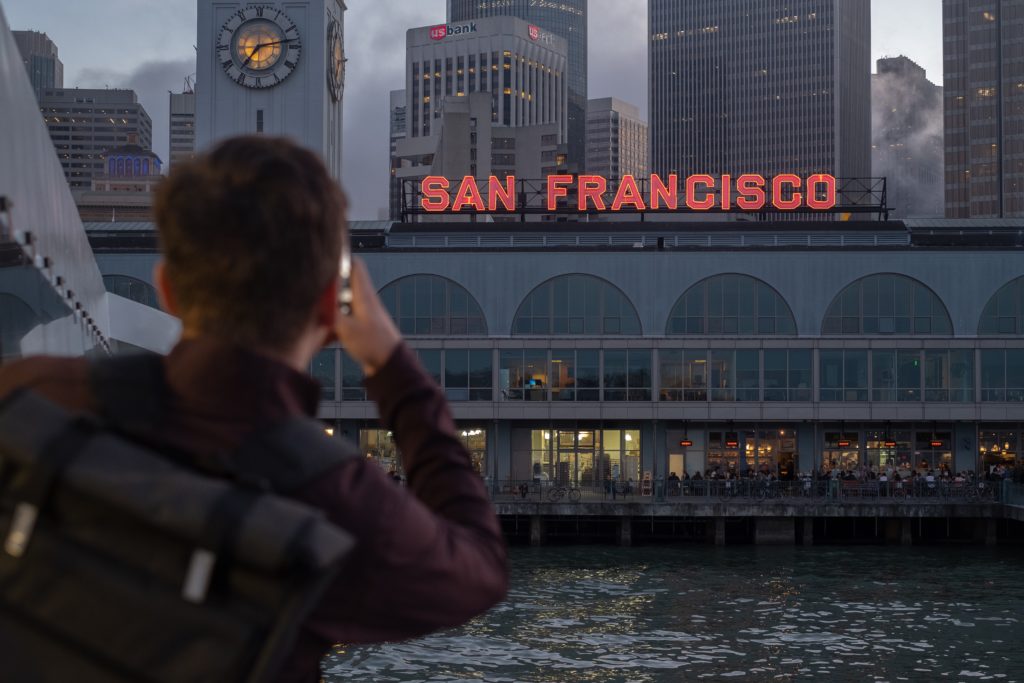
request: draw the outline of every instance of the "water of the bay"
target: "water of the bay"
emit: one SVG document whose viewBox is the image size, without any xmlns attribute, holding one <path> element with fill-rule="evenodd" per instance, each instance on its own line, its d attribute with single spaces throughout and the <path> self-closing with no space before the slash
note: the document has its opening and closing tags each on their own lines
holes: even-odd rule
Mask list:
<svg viewBox="0 0 1024 683">
<path fill-rule="evenodd" d="M 327 683 L 346 681 L 643 682 L 702 680 L 805 681 L 1024 681 L 1024 553 L 1012 548 L 724 547 L 697 546 L 677 548 L 552 547 L 512 550 L 512 586 L 507 601 L 463 628 L 401 644 L 343 648 L 323 662 Z"/>
</svg>

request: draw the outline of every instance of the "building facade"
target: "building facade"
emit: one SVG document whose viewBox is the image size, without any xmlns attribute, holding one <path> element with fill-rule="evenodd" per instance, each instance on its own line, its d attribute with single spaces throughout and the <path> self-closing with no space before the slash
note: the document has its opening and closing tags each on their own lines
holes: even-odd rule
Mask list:
<svg viewBox="0 0 1024 683">
<path fill-rule="evenodd" d="M 406 94 L 404 90 L 392 90 L 389 95 L 389 193 L 388 212 L 390 220 L 399 220 L 401 212 L 401 182 L 398 176 L 398 170 L 401 166 L 401 161 L 397 154 L 398 142 L 405 138 L 407 129 L 407 111 Z"/>
<path fill-rule="evenodd" d="M 651 169 L 661 175 L 758 173 L 766 177 L 781 173 L 829 173 L 842 178 L 862 178 L 870 175 L 870 3 L 851 0 L 708 0 L 649 0 Z"/>
<path fill-rule="evenodd" d="M 542 475 L 551 480 L 595 486 L 610 478 L 633 483 L 683 472 L 757 469 L 786 478 L 805 472 L 862 466 L 979 471 L 1001 464 L 1020 464 L 1024 423 L 1024 259 L 1018 225 L 1013 221 L 920 220 L 866 223 L 591 224 L 575 229 L 474 224 L 352 225 L 358 243 L 380 245 L 360 250 L 383 300 L 423 364 L 448 396 L 458 427 L 479 471 L 497 488 Z M 392 436 L 378 424 L 374 405 L 366 400 L 360 369 L 337 348 L 321 351 L 310 370 L 324 385 L 319 416 L 338 435 L 358 441 L 363 451 L 389 469 L 398 464 Z M 93 241 L 104 275 L 122 275 L 148 281 L 156 255 L 154 235 L 151 253 L 130 253 L 117 242 Z"/>
<path fill-rule="evenodd" d="M 196 131 L 195 127 L 196 97 L 193 89 L 180 93 L 169 93 L 169 163 L 173 168 L 174 164 L 194 158 L 196 147 Z"/>
<path fill-rule="evenodd" d="M 14 31 L 13 35 L 37 99 L 44 89 L 60 88 L 64 87 L 63 70 L 63 65 L 58 56 L 58 49 L 55 43 L 44 33 L 33 31 Z"/>
<path fill-rule="evenodd" d="M 255 5 L 237 0 L 199 1 L 196 101 L 196 148 L 198 152 L 230 136 L 263 133 L 291 138 L 320 155 L 334 177 L 341 179 L 342 161 L 343 97 L 345 74 L 344 21 L 345 3 L 341 0 L 272 0 Z"/>
<path fill-rule="evenodd" d="M 947 217 L 1024 217 L 1024 0 L 943 0 L 945 133 L 945 206 Z"/>
<path fill-rule="evenodd" d="M 161 160 L 154 152 L 137 145 L 125 145 L 108 150 L 103 156 L 105 166 L 104 173 L 93 176 L 91 190 L 75 193 L 75 201 L 82 222 L 153 221 L 152 211 L 154 195 L 157 185 L 163 180 Z"/>
<path fill-rule="evenodd" d="M 587 120 L 586 168 L 589 174 L 601 175 L 607 178 L 620 178 L 628 174 L 640 179 L 649 175 L 648 155 L 649 151 L 648 126 L 641 118 L 638 107 L 614 98 L 602 98 L 588 101 Z"/>
<path fill-rule="evenodd" d="M 31 355 L 72 356 L 100 356 L 119 349 L 166 351 L 181 325 L 166 314 L 108 292 L 79 216 L 60 161 L 54 153 L 50 135 L 39 113 L 39 105 L 4 15 L 0 10 L 0 100 L 3 104 L 0 146 L 5 155 L 0 164 L 0 191 L 5 201 L 0 202 L 0 364 Z"/>
<path fill-rule="evenodd" d="M 568 49 L 567 74 L 568 99 L 567 103 L 568 147 L 568 163 L 571 170 L 582 172 L 586 154 L 586 124 L 588 93 L 588 17 L 586 0 L 560 0 L 556 2 L 539 2 L 535 0 L 505 0 L 498 2 L 483 0 L 448 0 L 448 19 L 450 23 L 464 22 L 492 16 L 514 16 L 566 40 Z"/>
<path fill-rule="evenodd" d="M 887 178 L 887 203 L 894 218 L 917 217 L 938 217 L 943 215 L 943 108 L 942 87 L 928 81 L 924 69 L 905 56 L 877 60 L 877 73 L 872 76 L 872 176 Z"/>
<path fill-rule="evenodd" d="M 102 174 L 105 168 L 104 153 L 111 148 L 131 143 L 152 150 L 152 121 L 133 90 L 99 89 L 44 89 L 39 98 L 39 104 L 54 147 L 72 192 L 91 189 L 93 176 Z"/>
<path fill-rule="evenodd" d="M 407 35 L 407 65 L 405 97 L 405 136 L 394 139 L 393 173 L 399 184 L 396 208 L 401 211 L 403 183 L 436 174 L 452 179 L 513 175 L 536 180 L 566 168 L 567 98 L 565 41 L 515 18 L 499 17 L 460 24 L 411 29 Z"/>
</svg>

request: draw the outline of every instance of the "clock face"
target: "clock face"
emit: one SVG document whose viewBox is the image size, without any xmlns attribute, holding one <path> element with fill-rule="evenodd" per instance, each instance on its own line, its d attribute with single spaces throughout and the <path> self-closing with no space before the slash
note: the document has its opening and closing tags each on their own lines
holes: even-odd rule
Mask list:
<svg viewBox="0 0 1024 683">
<path fill-rule="evenodd" d="M 217 46 L 217 58 L 228 77 L 240 85 L 255 88 L 267 88 L 279 84 L 296 68 L 301 52 L 301 43 L 297 27 L 285 13 L 276 7 L 257 5 L 238 10 L 222 25 Z"/>
<path fill-rule="evenodd" d="M 332 19 L 328 27 L 327 42 L 327 77 L 329 90 L 334 101 L 340 101 L 344 89 L 346 60 L 344 50 L 344 42 L 341 24 L 336 20 Z"/>
</svg>

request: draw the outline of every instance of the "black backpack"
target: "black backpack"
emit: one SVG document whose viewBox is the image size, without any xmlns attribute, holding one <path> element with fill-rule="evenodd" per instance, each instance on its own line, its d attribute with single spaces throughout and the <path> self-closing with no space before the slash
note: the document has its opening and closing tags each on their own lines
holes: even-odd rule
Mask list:
<svg viewBox="0 0 1024 683">
<path fill-rule="evenodd" d="M 321 511 L 284 496 L 357 454 L 351 444 L 326 438 L 318 421 L 300 418 L 253 435 L 226 463 L 244 463 L 244 469 L 210 473 L 178 455 L 155 451 L 135 437 L 157 418 L 165 397 L 162 361 L 158 356 L 145 355 L 96 361 L 91 371 L 103 414 L 98 418 L 72 414 L 30 391 L 17 392 L 0 407 L 0 680 L 18 682 L 273 682 L 305 621 L 355 543 L 349 534 L 326 521 Z"/>
</svg>

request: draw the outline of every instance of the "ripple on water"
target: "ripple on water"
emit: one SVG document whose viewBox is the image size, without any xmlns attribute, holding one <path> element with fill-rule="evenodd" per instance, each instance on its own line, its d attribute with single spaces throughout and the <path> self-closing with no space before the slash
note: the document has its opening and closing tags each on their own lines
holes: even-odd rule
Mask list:
<svg viewBox="0 0 1024 683">
<path fill-rule="evenodd" d="M 397 683 L 419 681 L 672 683 L 689 679 L 774 681 L 859 680 L 1024 680 L 1024 659 L 1015 654 L 1024 634 L 1018 615 L 1024 612 L 1024 588 L 1019 580 L 1020 554 L 969 556 L 935 549 L 756 549 L 669 548 L 553 548 L 513 551 L 513 586 L 507 601 L 463 628 L 405 643 L 348 648 L 324 661 L 325 679 L 329 683 L 352 680 Z M 986 590 L 977 590 L 977 576 L 986 576 Z"/>
</svg>

